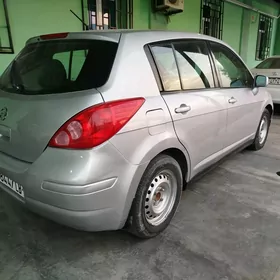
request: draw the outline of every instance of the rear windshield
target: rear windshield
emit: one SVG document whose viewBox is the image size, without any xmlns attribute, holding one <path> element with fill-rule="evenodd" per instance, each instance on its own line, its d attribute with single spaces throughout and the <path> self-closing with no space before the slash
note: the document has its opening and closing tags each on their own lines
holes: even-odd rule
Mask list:
<svg viewBox="0 0 280 280">
<path fill-rule="evenodd" d="M 269 58 L 267 59 L 261 63 L 255 68 L 259 69 L 280 69 L 280 58 Z"/>
<path fill-rule="evenodd" d="M 118 44 L 113 42 L 97 40 L 54 40 L 27 45 L 13 62 L 9 66 L 0 78 L 0 88 L 5 91 L 23 94 L 48 94 L 70 92 L 83 90 L 100 87 L 105 84 L 109 77 L 113 65 L 117 50 Z"/>
</svg>

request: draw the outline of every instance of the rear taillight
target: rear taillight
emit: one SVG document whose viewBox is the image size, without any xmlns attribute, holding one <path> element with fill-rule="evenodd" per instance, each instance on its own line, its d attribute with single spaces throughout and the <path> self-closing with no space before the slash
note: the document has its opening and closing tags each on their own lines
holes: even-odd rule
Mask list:
<svg viewBox="0 0 280 280">
<path fill-rule="evenodd" d="M 103 143 L 108 140 L 113 136 L 133 117 L 146 100 L 143 98 L 132 98 L 134 99 L 119 100 L 105 103 L 88 108 L 76 115 L 64 124 L 55 134 L 49 142 L 50 147 L 73 149 L 87 149 L 95 147 Z"/>
</svg>

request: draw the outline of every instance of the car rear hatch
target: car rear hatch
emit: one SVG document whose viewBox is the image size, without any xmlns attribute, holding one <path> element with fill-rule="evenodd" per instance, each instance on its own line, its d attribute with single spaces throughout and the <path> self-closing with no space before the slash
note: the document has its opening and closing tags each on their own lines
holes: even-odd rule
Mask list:
<svg viewBox="0 0 280 280">
<path fill-rule="evenodd" d="M 86 108 L 104 102 L 97 88 L 105 84 L 109 77 L 117 51 L 120 34 L 116 32 L 97 33 L 93 32 L 84 32 L 82 33 L 65 33 L 48 35 L 32 38 L 16 58 L 8 67 L 0 79 L 0 152 L 7 154 L 22 161 L 33 162 L 40 156 L 57 130 L 69 119 Z"/>
</svg>

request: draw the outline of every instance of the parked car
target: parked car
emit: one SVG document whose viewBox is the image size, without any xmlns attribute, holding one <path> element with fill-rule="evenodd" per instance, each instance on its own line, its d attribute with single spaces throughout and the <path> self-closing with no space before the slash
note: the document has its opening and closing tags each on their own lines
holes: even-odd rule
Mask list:
<svg viewBox="0 0 280 280">
<path fill-rule="evenodd" d="M 265 76 L 253 76 L 237 54 L 222 41 L 202 35 L 186 33 L 158 31 L 97 31 L 89 32 L 52 34 L 32 38 L 0 77 L 0 187 L 31 210 L 59 223 L 84 231 L 97 231 L 125 229 L 139 237 L 146 238 L 154 237 L 168 226 L 178 207 L 184 185 L 197 175 L 236 149 L 249 146 L 254 150 L 259 150 L 265 145 L 273 111 L 273 103 L 265 88 L 268 81 Z"/>
<path fill-rule="evenodd" d="M 278 104 L 280 104 L 280 56 L 274 56 L 266 59 L 262 62 L 257 65 L 256 67 L 251 70 L 254 76 L 255 75 L 264 75 L 269 77 L 269 84 L 267 88 L 268 92 L 270 93 L 272 97 L 273 103 Z"/>
</svg>

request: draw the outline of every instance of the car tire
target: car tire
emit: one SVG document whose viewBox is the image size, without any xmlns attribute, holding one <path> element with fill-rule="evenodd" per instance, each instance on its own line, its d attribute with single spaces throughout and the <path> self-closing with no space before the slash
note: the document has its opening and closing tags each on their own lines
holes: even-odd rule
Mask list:
<svg viewBox="0 0 280 280">
<path fill-rule="evenodd" d="M 153 159 L 147 168 L 142 177 L 133 202 L 128 220 L 128 231 L 139 238 L 150 238 L 154 237 L 163 231 L 168 226 L 176 211 L 180 201 L 183 187 L 183 180 L 181 168 L 177 161 L 173 158 L 167 155 L 162 154 Z"/>
<path fill-rule="evenodd" d="M 266 109 L 265 109 L 262 115 L 258 128 L 253 144 L 250 147 L 250 149 L 255 151 L 259 150 L 263 148 L 266 142 L 268 135 L 271 122 L 271 116 L 270 112 Z"/>
</svg>

